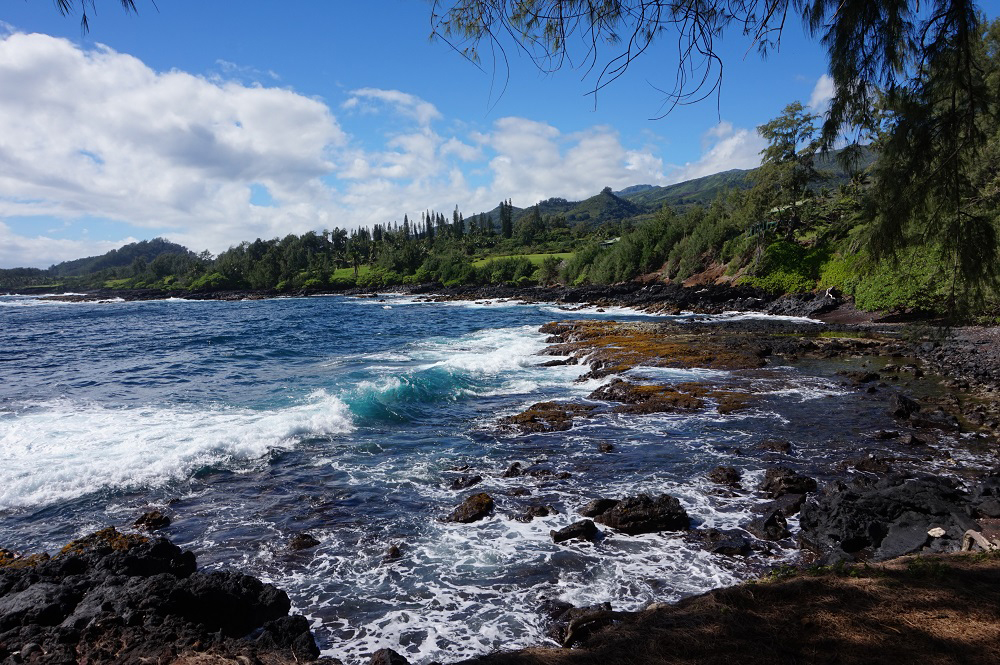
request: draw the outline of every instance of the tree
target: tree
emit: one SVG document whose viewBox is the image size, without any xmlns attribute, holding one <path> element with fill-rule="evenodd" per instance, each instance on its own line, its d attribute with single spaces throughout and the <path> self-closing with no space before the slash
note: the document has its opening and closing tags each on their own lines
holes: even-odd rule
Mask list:
<svg viewBox="0 0 1000 665">
<path fill-rule="evenodd" d="M 914 85 L 889 91 L 884 97 L 875 147 L 880 156 L 873 169 L 873 184 L 868 201 L 868 213 L 873 222 L 868 240 L 876 257 L 892 256 L 909 244 L 924 244 L 939 248 L 939 259 L 951 283 L 951 307 L 966 305 L 958 301 L 981 294 L 981 287 L 996 283 L 998 268 L 998 237 L 1000 188 L 1000 20 L 994 21 L 970 46 L 962 42 L 964 30 L 956 30 L 952 41 L 927 53 Z M 974 17 L 958 16 L 955 21 L 972 21 Z"/>
<path fill-rule="evenodd" d="M 513 231 L 513 207 L 511 202 L 509 200 L 505 201 L 501 201 L 499 212 L 500 216 L 501 236 L 505 239 L 511 238 Z"/>
<path fill-rule="evenodd" d="M 758 132 L 769 144 L 762 152 L 762 165 L 752 176 L 757 183 L 755 190 L 763 195 L 763 205 L 769 208 L 777 206 L 781 209 L 781 216 L 797 224 L 800 217 L 800 206 L 811 184 L 821 177 L 813 164 L 820 142 L 816 139 L 817 128 L 814 123 L 819 119 L 818 115 L 808 113 L 800 102 L 795 102 L 785 107 L 781 115 L 757 128 Z"/>
</svg>

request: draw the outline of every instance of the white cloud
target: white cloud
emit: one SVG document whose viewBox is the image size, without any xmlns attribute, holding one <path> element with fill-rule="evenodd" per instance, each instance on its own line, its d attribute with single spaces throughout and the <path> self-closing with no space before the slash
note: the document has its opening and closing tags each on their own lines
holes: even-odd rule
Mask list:
<svg viewBox="0 0 1000 665">
<path fill-rule="evenodd" d="M 703 154 L 697 161 L 688 163 L 671 173 L 670 181 L 676 183 L 733 169 L 751 169 L 760 165 L 760 153 L 766 146 L 766 142 L 755 130 L 735 128 L 731 123 L 724 121 L 707 130 L 703 136 Z"/>
<path fill-rule="evenodd" d="M 330 192 L 319 179 L 333 170 L 329 153 L 347 140 L 326 104 L 288 90 L 206 80 L 180 71 L 157 73 L 135 58 L 104 47 L 86 51 L 68 41 L 44 35 L 16 33 L 0 40 L 0 88 L 8 92 L 0 97 L 0 219 L 15 215 L 49 215 L 61 218 L 97 216 L 152 229 L 168 230 L 171 239 L 190 238 L 197 250 L 207 246 L 216 252 L 242 239 L 305 231 L 329 214 Z M 251 184 L 266 186 L 277 205 L 263 209 L 249 204 Z"/>
<path fill-rule="evenodd" d="M 563 135 L 553 126 L 524 118 L 508 117 L 497 121 L 492 134 L 482 135 L 478 139 L 498 153 L 489 163 L 494 176 L 491 190 L 501 198 L 512 198 L 517 206 L 525 206 L 550 197 L 577 199 L 591 196 L 607 185 L 617 189 L 639 183 L 662 184 L 667 181 L 662 173 L 662 160 L 647 151 L 628 151 L 623 146 L 617 133 L 608 127 L 595 127 L 580 133 Z"/>
<path fill-rule="evenodd" d="M 826 112 L 833 97 L 835 92 L 835 88 L 833 78 L 827 74 L 823 74 L 817 81 L 811 94 L 808 106 L 813 112 L 822 114 Z"/>
<path fill-rule="evenodd" d="M 352 96 L 341 107 L 349 110 L 356 108 L 364 101 L 380 101 L 393 107 L 397 110 L 413 117 L 423 126 L 429 126 L 433 120 L 441 119 L 441 114 L 434 105 L 414 95 L 402 91 L 373 88 L 364 88 L 351 91 Z"/>
<path fill-rule="evenodd" d="M 28 236 L 18 234 L 5 223 L 0 222 L 0 266 L 20 266 L 47 267 L 53 263 L 101 254 L 120 247 L 125 244 L 136 242 L 136 238 L 128 237 L 115 241 L 93 241 L 86 238 L 72 239 L 52 238 L 44 235 Z"/>
</svg>

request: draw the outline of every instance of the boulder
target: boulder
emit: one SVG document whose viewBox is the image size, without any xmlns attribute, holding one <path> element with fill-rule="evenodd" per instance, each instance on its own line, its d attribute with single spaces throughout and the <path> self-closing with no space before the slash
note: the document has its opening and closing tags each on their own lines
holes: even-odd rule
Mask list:
<svg viewBox="0 0 1000 665">
<path fill-rule="evenodd" d="M 375 651 L 369 660 L 368 665 L 410 665 L 407 659 L 393 650 L 386 648 Z"/>
<path fill-rule="evenodd" d="M 486 493 L 478 493 L 467 498 L 458 506 L 453 511 L 445 520 L 449 522 L 469 523 L 483 519 L 491 514 L 494 508 L 494 500 Z"/>
<path fill-rule="evenodd" d="M 286 593 L 251 576 L 232 571 L 198 572 L 193 555 L 162 539 L 151 540 L 134 534 L 120 534 L 114 529 L 106 529 L 71 543 L 53 557 L 21 557 L 15 565 L 0 566 L 0 657 L 9 658 L 15 652 L 28 655 L 27 662 L 111 662 L 134 663 L 158 660 L 161 654 L 177 654 L 195 644 L 226 662 L 287 662 L 316 660 L 319 654 L 305 618 L 287 615 L 291 604 Z"/>
<path fill-rule="evenodd" d="M 575 522 L 561 529 L 550 531 L 550 536 L 555 543 L 560 543 L 571 539 L 590 540 L 594 540 L 598 534 L 598 529 L 593 521 L 588 519 Z"/>
<path fill-rule="evenodd" d="M 949 541 L 960 542 L 962 532 L 979 526 L 965 514 L 966 496 L 949 479 L 937 477 L 905 480 L 889 477 L 867 487 L 860 485 L 838 486 L 806 503 L 801 512 L 800 521 L 802 546 L 820 554 L 832 553 L 854 557 L 867 554 L 878 560 L 897 556 L 926 541 L 927 531 L 933 527 L 944 528 Z"/>
<path fill-rule="evenodd" d="M 798 513 L 805 501 L 805 494 L 792 494 L 783 495 L 774 500 L 755 509 L 756 512 L 767 513 L 776 510 L 786 517 L 789 517 Z"/>
<path fill-rule="evenodd" d="M 320 541 L 310 534 L 305 532 L 301 532 L 294 535 L 289 541 L 288 548 L 293 551 L 299 551 L 312 548 L 319 545 Z"/>
<path fill-rule="evenodd" d="M 620 501 L 615 499 L 599 498 L 590 501 L 582 508 L 578 512 L 585 517 L 595 517 L 603 513 L 617 505 Z"/>
<path fill-rule="evenodd" d="M 467 489 L 479 483 L 483 480 L 482 476 L 478 475 L 465 474 L 457 478 L 453 479 L 449 486 L 450 490 L 460 490 Z"/>
<path fill-rule="evenodd" d="M 787 522 L 780 510 L 771 510 L 759 518 L 753 520 L 746 525 L 745 529 L 756 537 L 762 540 L 780 540 L 789 536 L 790 533 L 787 527 Z"/>
<path fill-rule="evenodd" d="M 609 509 L 601 513 L 594 518 L 596 522 L 631 535 L 669 530 L 675 531 L 688 529 L 690 525 L 689 516 L 676 498 L 666 494 L 653 498 L 644 493 L 634 497 L 627 497 Z"/>
<path fill-rule="evenodd" d="M 713 528 L 695 531 L 692 535 L 692 539 L 699 543 L 705 550 L 715 554 L 730 556 L 748 556 L 752 551 L 751 544 L 747 537 L 739 530 L 731 529 L 718 529 Z"/>
<path fill-rule="evenodd" d="M 171 524 L 171 519 L 159 510 L 153 510 L 145 513 L 135 520 L 133 527 L 150 532 L 166 528 Z"/>
<path fill-rule="evenodd" d="M 889 415 L 895 418 L 904 420 L 909 418 L 914 414 L 920 411 L 921 407 L 916 401 L 906 396 L 899 393 L 894 393 L 890 398 L 888 410 Z"/>
<path fill-rule="evenodd" d="M 740 471 L 731 466 L 720 466 L 711 469 L 706 476 L 712 482 L 733 487 L 740 487 L 741 475 Z"/>
<path fill-rule="evenodd" d="M 765 476 L 758 489 L 771 498 L 776 498 L 789 493 L 803 494 L 817 490 L 817 484 L 814 479 L 801 475 L 786 467 L 776 467 L 766 471 Z"/>
</svg>

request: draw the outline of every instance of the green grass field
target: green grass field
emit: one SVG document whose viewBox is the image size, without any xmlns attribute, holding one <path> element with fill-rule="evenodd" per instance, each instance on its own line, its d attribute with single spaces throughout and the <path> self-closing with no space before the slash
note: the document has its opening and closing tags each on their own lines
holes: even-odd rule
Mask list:
<svg viewBox="0 0 1000 665">
<path fill-rule="evenodd" d="M 353 267 L 336 269 L 331 275 L 331 279 L 344 278 L 354 278 L 354 271 Z M 371 267 L 367 265 L 360 265 L 358 272 L 358 278 L 363 277 L 371 272 Z"/>
<path fill-rule="evenodd" d="M 543 260 L 548 257 L 554 257 L 561 260 L 566 260 L 573 256 L 574 252 L 565 252 L 561 253 L 541 254 L 528 254 L 497 256 L 492 256 L 478 260 L 472 264 L 476 267 L 480 267 L 494 260 L 508 258 L 517 258 L 521 257 L 526 258 L 533 264 L 537 266 L 541 265 Z"/>
</svg>

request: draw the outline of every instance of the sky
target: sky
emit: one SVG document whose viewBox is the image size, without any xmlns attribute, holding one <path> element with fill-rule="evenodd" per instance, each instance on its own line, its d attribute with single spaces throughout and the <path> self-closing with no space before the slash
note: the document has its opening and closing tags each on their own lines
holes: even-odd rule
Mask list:
<svg viewBox="0 0 1000 665">
<path fill-rule="evenodd" d="M 238 3 L 185 0 L 137 0 L 138 14 L 126 15 L 116 0 L 97 0 L 88 35 L 81 31 L 79 14 L 61 17 L 51 0 L 6 0 L 0 18 L 0 267 L 46 267 L 60 261 L 100 254 L 129 242 L 160 237 L 216 254 L 239 242 L 336 227 L 349 228 L 416 218 L 426 209 L 470 215 L 494 208 L 503 198 L 522 208 L 551 197 L 581 200 L 609 186 L 616 190 L 636 184 L 666 185 L 729 169 L 756 167 L 764 142 L 754 130 L 797 100 L 822 113 L 832 92 L 824 51 L 795 21 L 786 28 L 779 51 L 762 61 L 746 37 L 734 32 L 717 44 L 724 66 L 721 93 L 657 119 L 676 72 L 676 41 L 665 35 L 620 78 L 594 96 L 595 74 L 569 64 L 551 74 L 541 71 L 511 43 L 505 44 L 506 60 L 494 66 L 487 53 L 477 68 L 442 40 L 431 40 L 431 4 L 422 0 L 373 0 L 361 2 L 242 0 Z"/>
</svg>

